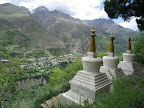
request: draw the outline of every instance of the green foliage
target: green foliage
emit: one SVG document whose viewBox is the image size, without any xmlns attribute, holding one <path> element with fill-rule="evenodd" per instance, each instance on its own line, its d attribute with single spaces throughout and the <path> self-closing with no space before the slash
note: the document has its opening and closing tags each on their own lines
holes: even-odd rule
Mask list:
<svg viewBox="0 0 144 108">
<path fill-rule="evenodd" d="M 51 71 L 54 73 L 50 74 L 50 84 L 58 85 L 67 81 L 68 81 L 74 77 L 74 75 L 79 71 L 77 70 L 82 70 L 82 64 L 81 60 L 79 60 L 75 61 L 75 62 L 70 64 L 63 70 L 58 67 L 55 68 Z"/>
<path fill-rule="evenodd" d="M 6 94 L 10 93 L 16 84 L 17 82 L 17 77 L 18 77 L 22 74 L 23 74 L 22 70 L 20 66 L 22 63 L 22 61 L 17 58 L 11 59 L 13 58 L 8 58 L 9 61 L 8 61 L 4 63 L 3 64 L 0 60 L 0 97 L 1 107 L 3 107 L 5 100 L 5 98 Z"/>
<path fill-rule="evenodd" d="M 125 52 L 121 52 L 119 56 L 118 55 L 119 61 L 119 62 L 123 61 L 123 53 Z"/>
<path fill-rule="evenodd" d="M 68 64 L 65 60 L 65 62 L 61 62 L 60 61 L 59 66 L 63 69 L 68 66 L 69 62 Z"/>
<path fill-rule="evenodd" d="M 68 82 L 64 83 L 56 87 L 51 86 L 49 89 L 47 94 L 44 94 L 42 95 L 38 98 L 36 100 L 34 104 L 35 108 L 39 108 L 42 103 L 47 100 L 51 99 L 53 97 L 57 96 L 57 95 L 70 89 L 70 86 Z"/>
<path fill-rule="evenodd" d="M 144 64 L 144 31 L 142 31 L 138 33 L 135 38 L 133 38 L 134 43 L 132 51 L 136 54 L 136 61 L 140 63 Z"/>
<path fill-rule="evenodd" d="M 107 56 L 107 52 L 98 52 L 97 57 L 98 57 L 102 58 L 103 56 Z"/>
<path fill-rule="evenodd" d="M 40 105 L 45 102 L 45 101 L 50 99 L 55 96 L 56 96 L 61 93 L 63 92 L 67 92 L 65 91 L 69 90 L 70 86 L 68 82 L 65 82 L 65 83 L 58 85 L 57 86 L 48 84 L 44 86 L 42 86 L 36 89 L 25 89 L 21 91 L 20 91 L 16 94 L 12 94 L 6 97 L 6 98 L 8 101 L 6 103 L 5 107 L 8 108 L 40 108 Z"/>
<path fill-rule="evenodd" d="M 63 82 L 64 82 L 64 78 L 66 73 L 64 72 L 66 71 L 62 70 L 61 69 L 56 67 L 56 68 L 53 69 L 53 74 L 50 75 L 50 83 L 55 84 L 53 85 L 59 84 Z"/>
<path fill-rule="evenodd" d="M 144 93 L 143 89 L 142 89 L 138 87 L 133 85 L 132 81 L 129 78 L 123 77 L 120 78 L 113 81 L 113 89 L 114 89 L 111 93 L 107 94 L 106 94 L 102 97 L 99 98 L 97 103 L 99 107 L 97 108 L 143 108 L 138 105 L 142 102 L 144 102 Z"/>
<path fill-rule="evenodd" d="M 66 48 L 49 48 L 47 49 L 52 55 L 57 56 L 58 56 L 62 55 L 67 54 L 71 51 L 70 50 Z"/>
<path fill-rule="evenodd" d="M 58 67 L 53 69 L 53 73 L 50 76 L 50 83 L 44 86 L 39 86 L 41 87 L 33 89 L 29 89 L 25 88 L 23 91 L 19 90 L 19 92 L 15 94 L 14 93 L 7 96 L 6 97 L 6 103 L 5 107 L 8 108 L 17 108 L 15 107 L 22 108 L 39 108 L 42 103 L 44 103 L 44 101 L 48 100 L 57 95 L 63 92 L 65 92 L 70 89 L 69 81 L 77 72 L 77 71 L 82 69 L 82 65 L 81 60 L 76 60 L 75 62 L 70 64 L 64 69 L 63 70 L 59 68 Z M 43 74 L 44 77 L 47 74 Z M 29 70 L 30 72 L 33 70 Z"/>
<path fill-rule="evenodd" d="M 26 58 L 31 58 L 36 57 L 34 58 L 43 57 L 47 57 L 48 55 L 43 51 L 45 50 L 36 50 L 30 53 L 26 53 Z"/>
<path fill-rule="evenodd" d="M 140 30 L 144 30 L 144 14 L 143 10 L 144 11 L 143 7 L 144 5 L 144 1 L 142 0 L 107 0 L 103 3 L 105 4 L 104 8 L 110 18 L 116 18 L 121 17 L 125 20 L 129 20 L 132 16 L 139 17 L 141 18 L 139 20 L 137 17 L 137 21 L 136 19 L 139 28 Z"/>
<path fill-rule="evenodd" d="M 5 46 L 12 45 L 16 44 L 20 46 L 18 47 L 26 47 L 27 48 L 30 42 L 30 39 L 21 32 L 18 31 L 14 29 L 9 29 L 11 30 L 6 30 L 2 39 L 1 40 L 0 44 L 5 47 Z"/>
</svg>

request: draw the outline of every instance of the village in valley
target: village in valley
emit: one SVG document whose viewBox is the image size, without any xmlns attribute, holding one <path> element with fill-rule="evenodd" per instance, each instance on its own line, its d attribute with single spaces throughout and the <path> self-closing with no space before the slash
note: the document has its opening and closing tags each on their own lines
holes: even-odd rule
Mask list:
<svg viewBox="0 0 144 108">
<path fill-rule="evenodd" d="M 21 66 L 24 68 L 30 69 L 28 68 L 38 69 L 42 71 L 40 72 L 44 71 L 46 71 L 42 69 L 47 68 L 63 65 L 62 66 L 66 67 L 68 64 L 73 62 L 77 59 L 81 58 L 80 56 L 82 55 L 78 54 L 80 55 L 76 54 L 64 54 L 66 55 L 62 55 L 58 57 L 54 56 L 50 55 L 52 56 L 46 57 L 32 58 L 25 58 L 26 61 L 31 63 L 23 65 Z M 46 72 L 47 73 L 50 71 Z"/>
</svg>

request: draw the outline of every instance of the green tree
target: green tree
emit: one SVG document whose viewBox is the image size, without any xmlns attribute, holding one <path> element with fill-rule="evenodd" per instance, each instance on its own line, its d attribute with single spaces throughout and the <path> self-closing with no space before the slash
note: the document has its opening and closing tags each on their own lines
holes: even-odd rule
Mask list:
<svg viewBox="0 0 144 108">
<path fill-rule="evenodd" d="M 72 79 L 76 73 L 80 70 L 82 70 L 82 61 L 78 59 L 79 60 L 77 60 L 74 62 L 68 65 L 65 69 L 61 69 L 58 67 L 55 68 L 51 71 L 54 73 L 50 74 L 49 78 L 50 84 L 54 85 L 58 85 L 68 81 Z"/>
<path fill-rule="evenodd" d="M 142 31 L 137 34 L 136 35 L 133 39 L 134 43 L 133 47 L 133 51 L 136 55 L 136 60 L 140 63 L 144 64 L 144 31 Z"/>
<path fill-rule="evenodd" d="M 12 93 L 12 89 L 14 89 L 16 84 L 17 84 L 17 79 L 21 74 L 22 76 L 22 68 L 20 66 L 22 62 L 17 58 L 9 58 L 7 62 L 4 63 L 0 61 L 0 107 L 3 108 L 4 108 L 5 100 L 6 95 L 8 95 L 11 91 Z"/>
<path fill-rule="evenodd" d="M 129 20 L 132 16 L 138 17 L 140 17 L 136 19 L 138 26 L 140 30 L 144 30 L 144 0 L 106 0 L 104 3 L 105 6 L 104 7 L 105 11 L 107 12 L 109 17 L 112 18 L 116 18 L 121 17 L 125 20 Z"/>
</svg>

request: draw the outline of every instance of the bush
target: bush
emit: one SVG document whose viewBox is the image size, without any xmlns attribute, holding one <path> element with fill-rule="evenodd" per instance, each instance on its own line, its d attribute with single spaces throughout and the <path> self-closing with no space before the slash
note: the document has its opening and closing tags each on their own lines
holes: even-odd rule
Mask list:
<svg viewBox="0 0 144 108">
<path fill-rule="evenodd" d="M 144 31 L 142 31 L 137 34 L 136 35 L 135 39 L 134 37 L 133 39 L 134 43 L 133 47 L 133 51 L 136 55 L 136 61 L 140 63 L 144 64 Z"/>
<path fill-rule="evenodd" d="M 69 81 L 78 71 L 78 70 L 82 69 L 82 64 L 80 60 L 75 61 L 75 62 L 68 65 L 65 70 L 63 70 L 59 68 L 58 67 L 53 69 L 53 73 L 51 74 L 50 75 L 50 83 L 44 86 L 40 86 L 39 88 L 29 89 L 27 89 L 27 88 L 22 91 L 21 90 L 17 93 L 15 94 L 11 94 L 5 98 L 7 99 L 6 106 L 4 107 L 9 108 L 17 108 L 15 107 L 22 108 L 24 107 L 29 108 L 39 108 L 41 104 L 55 96 L 63 92 L 65 92 L 70 89 L 70 86 Z M 47 75 L 43 73 L 42 75 L 45 76 Z"/>
<path fill-rule="evenodd" d="M 78 71 L 78 70 L 82 70 L 82 61 L 80 60 L 76 60 L 76 61 L 68 65 L 65 69 L 66 70 L 61 69 L 58 67 L 57 67 L 52 70 L 52 75 L 51 73 L 49 78 L 50 78 L 49 82 L 50 80 L 50 84 L 58 85 L 59 84 L 63 83 L 63 82 L 71 80 Z"/>
<path fill-rule="evenodd" d="M 107 56 L 107 52 L 98 52 L 97 57 L 98 57 L 102 58 L 103 56 Z"/>
</svg>

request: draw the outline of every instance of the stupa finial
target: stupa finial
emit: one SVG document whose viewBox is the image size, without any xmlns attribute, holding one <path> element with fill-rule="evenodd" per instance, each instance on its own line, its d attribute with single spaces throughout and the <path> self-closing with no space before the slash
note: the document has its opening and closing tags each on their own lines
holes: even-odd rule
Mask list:
<svg viewBox="0 0 144 108">
<path fill-rule="evenodd" d="M 129 35 L 128 40 L 128 48 L 126 49 L 131 50 L 131 44 L 130 40 L 131 42 L 131 37 Z"/>
<path fill-rule="evenodd" d="M 94 26 L 93 25 L 92 30 L 94 30 Z"/>
<path fill-rule="evenodd" d="M 91 41 L 89 51 L 92 52 L 96 52 L 95 47 L 96 49 L 95 44 L 95 40 L 94 36 L 96 36 L 94 26 L 93 26 L 91 30 L 91 35 L 90 33 L 91 39 Z"/>
<path fill-rule="evenodd" d="M 111 36 L 110 41 L 111 39 L 110 43 L 108 51 L 109 51 L 108 54 L 112 54 L 110 55 L 114 56 L 114 43 L 113 45 L 114 36 L 112 32 Z"/>
<path fill-rule="evenodd" d="M 129 35 L 128 40 L 128 46 L 126 52 L 126 53 L 131 54 L 132 53 L 131 48 L 131 37 Z"/>
</svg>

